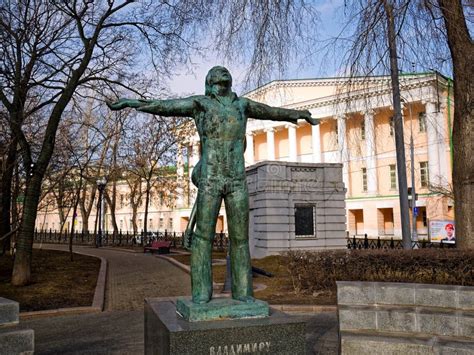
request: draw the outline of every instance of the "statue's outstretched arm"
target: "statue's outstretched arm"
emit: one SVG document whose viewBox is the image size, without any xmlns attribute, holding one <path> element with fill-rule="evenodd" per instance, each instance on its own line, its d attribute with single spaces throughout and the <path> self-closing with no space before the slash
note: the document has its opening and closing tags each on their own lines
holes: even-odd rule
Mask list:
<svg viewBox="0 0 474 355">
<path fill-rule="evenodd" d="M 159 100 L 126 99 L 120 99 L 112 103 L 106 103 L 111 110 L 120 110 L 124 108 L 135 108 L 139 111 L 154 114 L 165 116 L 192 116 L 196 103 L 194 97 L 190 97 L 181 99 Z"/>
<path fill-rule="evenodd" d="M 297 110 L 274 107 L 247 99 L 247 113 L 250 118 L 265 120 L 284 121 L 290 122 L 296 124 L 298 119 L 302 119 L 306 120 L 309 124 L 315 125 L 319 124 L 319 120 L 311 117 L 311 113 L 307 110 Z"/>
</svg>

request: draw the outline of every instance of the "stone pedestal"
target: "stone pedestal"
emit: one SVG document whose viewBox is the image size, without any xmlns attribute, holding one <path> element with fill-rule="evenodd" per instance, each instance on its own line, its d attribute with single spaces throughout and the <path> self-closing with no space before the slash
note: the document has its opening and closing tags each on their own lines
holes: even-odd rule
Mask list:
<svg viewBox="0 0 474 355">
<path fill-rule="evenodd" d="M 191 298 L 179 298 L 176 305 L 176 309 L 180 316 L 186 320 L 191 322 L 200 321 L 218 320 L 242 318 L 260 318 L 269 316 L 269 307 L 267 302 L 259 300 L 249 303 L 238 301 L 231 298 L 214 298 L 209 303 L 201 304 L 196 304 L 192 302 Z"/>
<path fill-rule="evenodd" d="M 305 336 L 306 322 L 302 318 L 289 316 L 282 313 L 272 313 L 269 317 L 211 321 L 191 322 L 185 320 L 176 313 L 176 305 L 170 301 L 163 302 L 158 299 L 145 299 L 145 354 L 189 354 L 224 355 L 252 353 L 259 354 L 305 354 Z"/>
<path fill-rule="evenodd" d="M 21 329 L 18 327 L 19 319 L 19 303 L 14 301 L 0 297 L 0 355 L 10 355 L 19 354 L 26 355 L 34 353 L 34 331 L 29 329 Z"/>
</svg>

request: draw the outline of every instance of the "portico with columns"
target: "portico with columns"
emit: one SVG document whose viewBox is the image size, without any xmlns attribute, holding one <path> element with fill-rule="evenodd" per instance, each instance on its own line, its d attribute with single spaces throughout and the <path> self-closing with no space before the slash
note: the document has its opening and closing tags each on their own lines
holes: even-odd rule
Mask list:
<svg viewBox="0 0 474 355">
<path fill-rule="evenodd" d="M 312 116 L 321 119 L 321 125 L 310 127 L 305 121 L 295 125 L 278 122 L 249 120 L 247 134 L 252 136 L 253 145 L 250 149 L 254 156 L 246 159 L 249 165 L 267 160 L 322 163 L 343 163 L 343 180 L 346 187 L 348 234 L 388 237 L 397 237 L 401 235 L 400 225 L 395 144 L 391 120 L 393 112 L 389 77 L 363 78 L 360 85 L 363 89 L 341 94 L 337 93 L 346 79 L 328 79 L 281 81 L 273 82 L 248 94 L 249 98 L 271 105 L 279 104 L 283 107 L 311 110 Z M 417 219 L 417 229 L 422 239 L 427 237 L 429 219 L 453 219 L 452 201 L 432 194 L 430 185 L 447 185 L 451 179 L 449 141 L 450 131 L 447 104 L 446 80 L 435 74 L 422 74 L 402 79 L 402 97 L 405 102 L 403 114 L 408 176 L 408 186 L 411 186 L 410 134 L 413 134 L 415 143 L 414 163 L 416 190 L 420 197 L 417 203 L 421 212 Z M 287 134 L 282 134 L 283 142 L 279 141 L 275 132 L 287 130 Z M 280 155 L 275 147 L 286 146 L 286 152 Z"/>
</svg>

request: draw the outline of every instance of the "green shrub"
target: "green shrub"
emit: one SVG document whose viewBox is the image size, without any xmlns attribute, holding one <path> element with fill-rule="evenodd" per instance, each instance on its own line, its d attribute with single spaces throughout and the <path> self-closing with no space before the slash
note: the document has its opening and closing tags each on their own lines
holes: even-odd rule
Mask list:
<svg viewBox="0 0 474 355">
<path fill-rule="evenodd" d="M 422 249 L 420 250 L 359 250 L 349 251 L 343 250 L 312 252 L 292 251 L 285 254 L 288 259 L 288 268 L 295 291 L 309 294 L 325 290 L 336 291 L 336 281 L 372 281 L 462 285 L 474 286 L 474 251 L 465 251 L 450 249 Z"/>
</svg>

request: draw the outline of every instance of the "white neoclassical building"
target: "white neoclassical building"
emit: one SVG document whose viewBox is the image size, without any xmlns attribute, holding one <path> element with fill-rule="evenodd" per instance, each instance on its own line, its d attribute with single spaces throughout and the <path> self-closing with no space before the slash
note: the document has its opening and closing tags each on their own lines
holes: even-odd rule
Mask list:
<svg viewBox="0 0 474 355">
<path fill-rule="evenodd" d="M 247 167 L 264 160 L 316 163 L 343 163 L 343 179 L 346 187 L 347 229 L 350 235 L 363 235 L 388 237 L 401 235 L 397 174 L 393 118 L 392 95 L 389 76 L 375 76 L 362 78 L 328 78 L 273 81 L 244 95 L 250 99 L 274 106 L 310 110 L 312 116 L 321 120 L 320 125 L 312 126 L 303 121 L 295 125 L 281 122 L 249 120 L 247 128 L 247 146 L 245 157 Z M 414 171 L 415 189 L 419 196 L 418 201 L 417 231 L 421 239 L 428 235 L 428 221 L 453 219 L 453 202 L 448 198 L 433 192 L 432 186 L 450 187 L 451 179 L 451 137 L 453 112 L 452 81 L 436 73 L 402 74 L 401 81 L 406 159 L 407 165 L 408 186 L 411 186 L 411 171 Z M 195 188 L 190 184 L 181 184 L 173 208 L 164 206 L 158 201 L 151 201 L 148 225 L 150 229 L 181 231 L 185 229 L 195 197 Z M 199 160 L 199 140 L 197 134 L 181 144 L 177 158 L 177 179 L 181 182 L 189 181 L 193 168 Z M 118 190 L 124 201 L 117 210 L 117 220 L 122 230 L 130 230 L 130 210 L 126 202 L 127 189 L 123 185 Z M 216 231 L 227 231 L 225 211 L 222 207 Z M 48 220 L 50 229 L 54 218 L 53 214 L 37 221 Z M 414 162 L 410 158 L 410 142 L 413 138 Z M 143 211 L 139 211 L 139 226 L 143 224 Z M 106 220 L 110 230 L 110 215 Z"/>
</svg>

